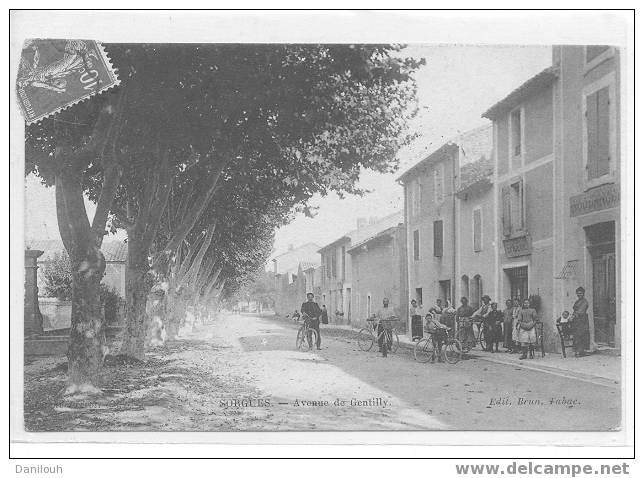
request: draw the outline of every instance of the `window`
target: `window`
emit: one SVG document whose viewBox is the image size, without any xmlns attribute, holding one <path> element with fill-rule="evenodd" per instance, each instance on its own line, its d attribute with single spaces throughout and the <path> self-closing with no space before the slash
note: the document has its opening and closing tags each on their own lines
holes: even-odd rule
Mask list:
<svg viewBox="0 0 644 478">
<path fill-rule="evenodd" d="M 609 50 L 610 47 L 606 45 L 587 45 L 586 48 L 586 63 L 590 63 L 598 57 L 603 53 Z"/>
<path fill-rule="evenodd" d="M 482 228 L 481 221 L 481 208 L 477 208 L 473 210 L 472 220 L 473 238 L 473 249 L 476 253 L 482 250 L 482 246 L 481 229 Z"/>
<path fill-rule="evenodd" d="M 481 303 L 481 298 L 483 294 L 481 276 L 477 274 L 473 277 L 472 282 L 470 302 L 471 306 L 476 309 L 480 307 Z"/>
<path fill-rule="evenodd" d="M 511 157 L 519 157 L 523 154 L 522 145 L 522 119 L 521 108 L 514 110 L 511 114 Z"/>
<path fill-rule="evenodd" d="M 420 304 L 422 304 L 423 300 L 423 297 L 422 288 L 416 288 L 415 291 L 415 295 L 416 301 Z"/>
<path fill-rule="evenodd" d="M 469 302 L 469 278 L 466 274 L 461 277 L 461 296 L 467 298 Z"/>
<path fill-rule="evenodd" d="M 525 232 L 524 209 L 524 191 L 522 178 L 521 178 L 502 188 L 502 212 L 503 232 L 504 236 L 510 236 L 519 233 Z"/>
<path fill-rule="evenodd" d="M 341 274 L 342 274 L 341 278 L 343 279 L 345 278 L 346 268 L 346 247 L 342 245 L 341 252 L 342 256 L 341 261 L 341 266 L 342 264 L 341 270 Z"/>
<path fill-rule="evenodd" d="M 334 248 L 332 252 L 330 257 L 331 261 L 331 276 L 334 278 L 338 277 L 337 276 L 337 250 Z"/>
<path fill-rule="evenodd" d="M 443 178 L 444 174 L 443 165 L 439 164 L 434 171 L 434 203 L 438 204 L 442 202 L 444 194 L 443 185 Z"/>
<path fill-rule="evenodd" d="M 586 165 L 588 180 L 591 180 L 599 178 L 610 173 L 610 162 L 611 158 L 610 149 L 610 135 L 611 131 L 610 110 L 610 95 L 608 85 L 586 96 L 586 110 L 585 115 L 586 129 L 587 151 Z"/>
<path fill-rule="evenodd" d="M 434 247 L 434 257 L 443 257 L 443 223 L 442 219 L 437 221 L 434 221 L 433 225 Z"/>
<path fill-rule="evenodd" d="M 418 261 L 420 258 L 420 253 L 419 234 L 419 230 L 415 230 L 413 233 L 413 255 L 414 261 Z"/>
<path fill-rule="evenodd" d="M 412 217 L 418 216 L 420 212 L 422 185 L 419 177 L 410 183 L 410 193 L 411 213 Z"/>
</svg>

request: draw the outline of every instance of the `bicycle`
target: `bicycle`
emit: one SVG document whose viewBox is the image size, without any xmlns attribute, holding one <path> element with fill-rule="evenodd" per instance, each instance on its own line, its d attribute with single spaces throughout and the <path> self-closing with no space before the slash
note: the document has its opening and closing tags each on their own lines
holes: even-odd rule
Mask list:
<svg viewBox="0 0 644 478">
<path fill-rule="evenodd" d="M 304 351 L 306 345 L 306 350 L 311 350 L 313 343 L 317 343 L 318 337 L 318 332 L 310 326 L 310 322 L 311 318 L 303 314 L 303 322 L 302 326 L 298 330 L 296 341 L 296 349 Z"/>
<path fill-rule="evenodd" d="M 424 337 L 417 342 L 414 347 L 414 356 L 415 360 L 424 363 L 428 362 L 436 359 L 436 340 L 434 336 L 436 332 L 430 332 L 425 330 L 429 335 L 429 337 Z M 451 364 L 458 363 L 461 359 L 463 352 L 461 342 L 457 339 L 453 337 L 452 329 L 448 328 L 447 337 L 444 342 L 441 351 L 444 360 Z"/>
<path fill-rule="evenodd" d="M 482 320 L 475 320 L 471 317 L 459 317 L 457 323 L 457 330 L 456 337 L 462 345 L 464 354 L 468 352 L 478 344 L 480 344 L 482 349 L 485 350 L 486 344 L 483 331 Z M 477 331 L 474 335 L 474 340 L 468 340 L 468 326 L 463 325 L 465 321 L 471 322 L 472 331 L 473 333 L 473 326 L 477 325 Z"/>
<path fill-rule="evenodd" d="M 390 351 L 395 354 L 399 347 L 399 337 L 392 323 L 400 319 L 396 318 L 384 319 L 367 319 L 367 322 L 371 322 L 369 326 L 361 329 L 358 333 L 357 338 L 359 348 L 364 351 L 369 351 L 373 347 L 374 343 L 378 343 L 382 338 L 383 342 L 383 356 L 387 357 L 387 352 Z M 379 321 L 382 325 L 382 331 L 376 335 L 378 324 Z"/>
</svg>

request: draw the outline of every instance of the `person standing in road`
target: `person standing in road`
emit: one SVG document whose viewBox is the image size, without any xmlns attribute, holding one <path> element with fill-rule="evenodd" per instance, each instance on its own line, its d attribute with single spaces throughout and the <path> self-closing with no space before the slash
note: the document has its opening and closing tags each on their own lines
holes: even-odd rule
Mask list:
<svg viewBox="0 0 644 478">
<path fill-rule="evenodd" d="M 575 349 L 575 357 L 580 357 L 586 355 L 586 351 L 590 348 L 590 344 L 588 314 L 589 303 L 585 297 L 585 289 L 579 286 L 576 290 L 576 294 L 578 298 L 573 305 L 572 324 L 574 351 Z"/>
<path fill-rule="evenodd" d="M 422 317 L 418 312 L 418 305 L 416 300 L 411 300 L 410 311 L 411 323 L 412 337 L 412 341 L 420 340 L 423 336 L 423 332 Z"/>
<path fill-rule="evenodd" d="M 462 326 L 465 331 L 464 341 L 475 346 L 476 340 L 473 329 L 472 321 L 471 317 L 473 313 L 473 308 L 469 306 L 467 297 L 461 297 L 461 306 L 457 310 L 456 315 L 457 323 L 460 319 L 464 319 L 459 323 L 459 327 L 462 323 Z"/>
<path fill-rule="evenodd" d="M 513 337 L 513 310 L 512 301 L 509 299 L 505 301 L 505 308 L 503 312 L 503 339 L 505 351 L 509 353 L 513 352 L 514 345 L 512 335 Z"/>
<path fill-rule="evenodd" d="M 489 352 L 498 352 L 498 346 L 502 336 L 501 325 L 504 319 L 503 313 L 498 310 L 498 306 L 496 302 L 492 302 L 490 305 L 491 309 L 484 319 L 484 334 L 486 345 L 486 350 Z"/>
<path fill-rule="evenodd" d="M 530 359 L 534 358 L 534 346 L 537 341 L 535 326 L 537 321 L 537 314 L 535 309 L 530 306 L 530 299 L 525 299 L 517 321 L 517 328 L 518 340 L 521 344 L 522 348 L 522 355 L 518 358 L 521 360 L 528 358 L 528 351 L 529 349 Z"/>
<path fill-rule="evenodd" d="M 328 324 L 328 313 L 325 305 L 322 305 L 321 317 L 320 317 L 322 325 L 323 324 Z"/>
<path fill-rule="evenodd" d="M 316 346 L 319 351 L 321 348 L 320 323 L 320 318 L 322 311 L 319 306 L 314 300 L 314 294 L 310 292 L 306 294 L 307 301 L 302 304 L 301 309 L 302 314 L 306 314 L 309 318 L 310 322 L 310 327 L 317 331 L 317 337 Z M 309 344 L 309 348 L 313 347 L 312 346 L 310 334 L 307 338 Z"/>
<path fill-rule="evenodd" d="M 512 317 L 512 338 L 514 345 L 513 349 L 513 353 L 518 353 L 520 350 L 520 346 L 518 336 L 518 322 L 519 314 L 521 310 L 520 301 L 517 297 L 513 300 Z"/>
<path fill-rule="evenodd" d="M 389 308 L 389 299 L 384 297 L 383 302 L 383 307 L 372 317 L 378 319 L 377 330 L 378 341 L 379 351 L 382 353 L 383 357 L 387 357 L 387 352 L 391 349 L 392 343 L 385 343 L 385 335 L 387 334 L 382 333 L 386 326 L 383 321 L 395 317 L 393 310 Z"/>
</svg>

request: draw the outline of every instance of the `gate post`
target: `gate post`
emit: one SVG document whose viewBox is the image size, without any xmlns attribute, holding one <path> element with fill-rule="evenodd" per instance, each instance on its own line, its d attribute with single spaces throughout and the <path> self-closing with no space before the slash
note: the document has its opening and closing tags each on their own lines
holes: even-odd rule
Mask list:
<svg viewBox="0 0 644 478">
<path fill-rule="evenodd" d="M 42 316 L 39 310 L 38 301 L 37 272 L 38 267 L 37 262 L 37 258 L 43 254 L 43 251 L 37 250 L 25 250 L 25 276 L 24 323 L 24 332 L 25 338 L 43 333 L 43 329 L 42 325 L 43 321 Z"/>
</svg>

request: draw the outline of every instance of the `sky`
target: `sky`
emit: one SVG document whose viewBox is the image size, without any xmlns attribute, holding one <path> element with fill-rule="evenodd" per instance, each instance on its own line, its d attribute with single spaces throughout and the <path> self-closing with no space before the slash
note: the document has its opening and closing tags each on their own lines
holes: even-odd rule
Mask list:
<svg viewBox="0 0 644 478">
<path fill-rule="evenodd" d="M 382 217 L 403 208 L 402 187 L 395 180 L 400 174 L 451 138 L 486 123 L 480 114 L 526 80 L 551 64 L 551 48 L 547 46 L 465 46 L 443 45 L 412 45 L 404 50 L 407 56 L 425 58 L 427 64 L 416 73 L 420 112 L 410 127 L 421 134 L 422 140 L 413 152 L 401 151 L 399 172 L 394 174 L 380 174 L 365 170 L 360 177 L 359 186 L 372 192 L 362 197 L 349 196 L 341 199 L 334 194 L 323 197 L 314 197 L 310 204 L 319 208 L 316 217 L 310 219 L 298 214 L 293 222 L 277 230 L 274 247 L 274 255 L 285 252 L 291 244 L 296 247 L 311 241 L 321 246 L 330 242 L 356 227 L 357 219 L 361 217 Z M 28 177 L 26 183 L 25 220 L 25 237 L 27 241 L 35 239 L 59 239 L 55 208 L 54 190 L 40 185 L 38 178 Z M 88 215 L 93 216 L 94 206 L 86 200 Z M 122 232 L 117 238 L 125 237 Z"/>
<path fill-rule="evenodd" d="M 274 256 L 284 252 L 290 244 L 296 246 L 309 242 L 323 246 L 356 227 L 358 217 L 382 217 L 403 208 L 402 187 L 396 181 L 400 174 L 435 150 L 450 139 L 464 132 L 483 125 L 488 121 L 480 117 L 487 108 L 506 96 L 514 89 L 552 63 L 551 46 L 465 46 L 443 45 L 413 45 L 405 48 L 406 56 L 425 58 L 427 63 L 416 73 L 420 113 L 411 126 L 413 131 L 420 132 L 422 139 L 414 151 L 404 151 L 399 154 L 400 168 L 396 174 L 381 174 L 366 170 L 361 174 L 359 186 L 373 192 L 363 197 L 350 196 L 340 200 L 335 193 L 325 197 L 315 196 L 310 204 L 319 208 L 315 218 L 307 218 L 302 215 L 297 216 L 293 222 L 277 230 L 274 246 Z"/>
</svg>

